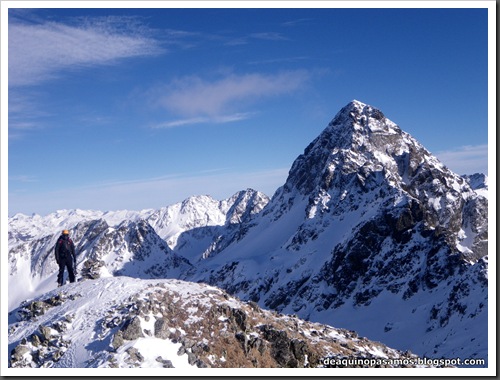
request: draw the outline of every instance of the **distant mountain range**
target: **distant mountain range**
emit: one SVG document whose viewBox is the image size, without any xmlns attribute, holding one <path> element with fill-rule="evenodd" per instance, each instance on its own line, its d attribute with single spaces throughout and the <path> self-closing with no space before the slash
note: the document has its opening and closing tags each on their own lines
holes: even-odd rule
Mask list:
<svg viewBox="0 0 500 380">
<path fill-rule="evenodd" d="M 487 177 L 481 174 L 462 177 L 452 172 L 412 137 L 372 106 L 354 100 L 340 110 L 324 130 L 292 164 L 286 183 L 270 198 L 252 189 L 239 192 L 227 200 L 219 201 L 207 196 L 194 196 L 180 203 L 155 210 L 107 212 L 74 210 L 58 211 L 45 217 L 18 214 L 9 219 L 9 310 L 16 310 L 24 299 L 43 296 L 55 287 L 57 269 L 52 249 L 62 229 L 69 229 L 77 247 L 77 264 L 81 276 L 102 285 L 105 277 L 127 276 L 146 281 L 165 278 L 209 284 L 266 309 L 308 320 L 350 330 L 399 350 L 410 350 L 420 356 L 436 358 L 488 359 L 488 206 Z M 18 345 L 21 335 L 18 326 L 8 340 L 12 347 Z"/>
</svg>

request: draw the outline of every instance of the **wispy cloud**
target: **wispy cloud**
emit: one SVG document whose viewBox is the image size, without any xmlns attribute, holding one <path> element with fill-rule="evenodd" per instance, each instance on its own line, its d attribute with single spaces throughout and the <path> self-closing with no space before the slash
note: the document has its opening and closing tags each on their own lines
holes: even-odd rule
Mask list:
<svg viewBox="0 0 500 380">
<path fill-rule="evenodd" d="M 213 123 L 217 124 L 221 124 L 239 121 L 247 119 L 250 117 L 251 113 L 238 113 L 234 114 L 210 117 L 205 116 L 181 119 L 166 122 L 153 125 L 152 128 L 157 129 L 165 129 L 179 127 L 187 125 L 198 124 Z"/>
<path fill-rule="evenodd" d="M 23 137 L 25 134 L 35 130 L 43 129 L 45 126 L 45 121 L 50 114 L 42 107 L 39 107 L 39 105 L 35 99 L 44 97 L 41 94 L 35 91 L 21 91 L 17 88 L 10 91 L 9 92 L 8 104 L 9 108 L 8 132 L 9 140 L 15 140 Z"/>
<path fill-rule="evenodd" d="M 451 150 L 436 152 L 435 156 L 449 168 L 456 173 L 461 175 L 464 174 L 470 174 L 479 173 L 488 174 L 488 145 L 465 146 Z"/>
<path fill-rule="evenodd" d="M 125 58 L 157 54 L 163 50 L 157 40 L 149 37 L 139 28 L 132 30 L 130 20 L 126 22 L 126 28 L 123 21 L 116 18 L 104 20 L 81 20 L 76 26 L 57 22 L 29 23 L 16 21 L 15 17 L 9 24 L 9 86 L 20 86 L 38 84 L 47 80 L 55 78 L 64 70 L 72 70 L 99 65 L 108 65 Z"/>
<path fill-rule="evenodd" d="M 225 45 L 230 46 L 234 46 L 247 45 L 248 43 L 248 39 L 244 37 L 234 37 L 236 38 L 231 38 L 226 40 L 224 43 Z"/>
<path fill-rule="evenodd" d="M 252 65 L 269 64 L 289 63 L 293 63 L 301 61 L 309 60 L 311 58 L 307 56 L 291 56 L 289 57 L 280 57 L 268 59 L 257 60 L 248 62 L 248 63 Z"/>
<path fill-rule="evenodd" d="M 40 181 L 36 178 L 32 176 L 24 175 L 17 175 L 19 176 L 15 176 L 9 177 L 9 182 L 12 181 L 12 182 L 29 183 L 39 182 Z"/>
<path fill-rule="evenodd" d="M 309 78 L 309 73 L 303 70 L 281 72 L 276 75 L 255 73 L 239 75 L 231 74 L 220 79 L 210 81 L 203 79 L 198 76 L 193 76 L 181 78 L 174 81 L 169 85 L 161 89 L 157 96 L 156 102 L 174 113 L 194 121 L 198 118 L 202 121 L 213 121 L 226 122 L 235 116 L 238 120 L 249 115 L 239 110 L 242 106 L 270 97 L 292 93 L 302 87 Z"/>
<path fill-rule="evenodd" d="M 260 32 L 258 33 L 254 33 L 250 34 L 250 37 L 257 39 L 267 40 L 276 41 L 281 41 L 288 40 L 288 38 L 282 34 L 281 33 L 273 32 Z"/>
<path fill-rule="evenodd" d="M 285 22 L 284 21 L 281 25 L 281 26 L 286 27 L 292 27 L 306 23 L 309 23 L 314 20 L 310 18 L 302 18 L 298 19 L 292 20 Z"/>
</svg>

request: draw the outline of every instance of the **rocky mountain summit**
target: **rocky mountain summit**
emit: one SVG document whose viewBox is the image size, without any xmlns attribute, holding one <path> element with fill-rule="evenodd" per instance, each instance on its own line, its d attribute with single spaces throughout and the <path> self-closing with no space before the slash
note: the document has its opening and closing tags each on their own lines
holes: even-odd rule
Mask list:
<svg viewBox="0 0 500 380">
<path fill-rule="evenodd" d="M 250 188 L 220 202 L 208 196 L 197 196 L 159 210 L 107 212 L 74 210 L 57 212 L 46 217 L 17 215 L 9 219 L 9 284 L 27 280 L 31 287 L 9 290 L 9 310 L 16 308 L 22 300 L 41 296 L 54 287 L 57 267 L 50 253 L 61 229 L 69 228 L 77 246 L 79 271 L 84 278 L 93 280 L 115 276 L 125 276 L 148 280 L 170 278 L 208 284 L 262 308 L 349 330 L 403 351 L 409 350 L 427 358 L 452 357 L 488 359 L 488 215 L 487 178 L 483 175 L 460 176 L 447 168 L 418 142 L 376 108 L 357 101 L 347 104 L 293 163 L 286 181 L 270 198 Z"/>
<path fill-rule="evenodd" d="M 470 186 L 470 178 L 464 178 L 450 171 L 415 140 L 375 108 L 354 100 L 343 108 L 324 130 L 293 163 L 286 183 L 277 191 L 244 237 L 225 248 L 222 253 L 202 267 L 194 278 L 220 287 L 272 309 L 339 326 L 348 326 L 369 336 L 396 346 L 410 348 L 421 354 L 450 356 L 463 355 L 486 356 L 487 328 L 487 197 Z M 450 340 L 462 342 L 453 348 Z"/>
</svg>

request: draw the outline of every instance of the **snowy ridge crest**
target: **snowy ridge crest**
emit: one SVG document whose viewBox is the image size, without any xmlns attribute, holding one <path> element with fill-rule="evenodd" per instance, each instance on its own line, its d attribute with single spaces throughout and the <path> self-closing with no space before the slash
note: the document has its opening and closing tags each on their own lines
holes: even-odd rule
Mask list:
<svg viewBox="0 0 500 380">
<path fill-rule="evenodd" d="M 417 356 L 408 352 L 402 352 L 359 336 L 355 332 L 310 322 L 264 310 L 254 303 L 245 303 L 214 287 L 175 280 L 141 280 L 123 277 L 115 277 L 73 284 L 62 291 L 53 291 L 31 302 L 26 302 L 10 314 L 10 318 L 18 321 L 11 324 L 9 344 L 13 353 L 11 365 L 16 368 L 48 367 L 55 368 L 175 368 L 181 370 L 193 368 L 256 368 L 270 368 L 274 367 L 305 368 L 325 367 L 324 359 L 354 359 L 389 360 L 381 367 L 417 367 Z"/>
</svg>

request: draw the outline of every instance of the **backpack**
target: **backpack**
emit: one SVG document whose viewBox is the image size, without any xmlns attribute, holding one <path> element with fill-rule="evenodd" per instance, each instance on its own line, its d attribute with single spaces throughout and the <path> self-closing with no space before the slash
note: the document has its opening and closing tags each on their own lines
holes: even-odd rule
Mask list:
<svg viewBox="0 0 500 380">
<path fill-rule="evenodd" d="M 61 239 L 59 243 L 59 250 L 58 252 L 60 257 L 65 257 L 71 255 L 72 250 L 71 247 L 71 243 L 72 243 L 71 239 L 67 238 L 69 239 Z"/>
</svg>

